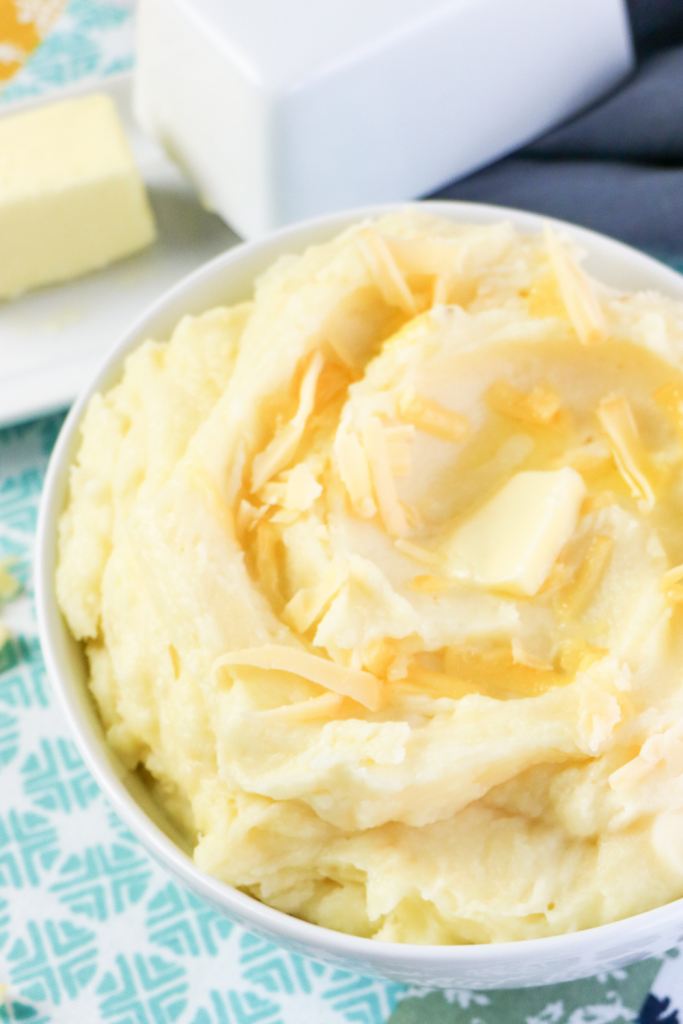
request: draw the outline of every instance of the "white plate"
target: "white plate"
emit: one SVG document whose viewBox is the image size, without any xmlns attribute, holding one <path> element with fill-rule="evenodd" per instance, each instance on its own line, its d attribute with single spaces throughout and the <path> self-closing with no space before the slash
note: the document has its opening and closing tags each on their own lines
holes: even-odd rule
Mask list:
<svg viewBox="0 0 683 1024">
<path fill-rule="evenodd" d="M 157 145 L 140 131 L 133 119 L 131 105 L 131 76 L 126 73 L 86 87 L 64 90 L 46 101 L 104 92 L 115 101 L 147 187 L 157 222 L 159 237 L 155 244 L 142 252 L 72 282 L 48 287 L 0 304 L 0 425 L 69 406 L 110 346 L 151 302 L 182 277 L 220 252 L 236 244 L 240 239 L 215 215 L 203 210 L 195 193 Z M 47 102 L 43 99 L 0 105 L 0 118 L 29 109 Z"/>
</svg>

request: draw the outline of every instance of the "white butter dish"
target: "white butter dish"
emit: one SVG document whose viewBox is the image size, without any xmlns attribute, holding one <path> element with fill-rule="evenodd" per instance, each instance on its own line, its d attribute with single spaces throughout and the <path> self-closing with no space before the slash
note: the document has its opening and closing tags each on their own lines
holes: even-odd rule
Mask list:
<svg viewBox="0 0 683 1024">
<path fill-rule="evenodd" d="M 156 136 L 198 187 L 206 205 L 220 213 L 241 235 L 251 237 L 296 220 L 359 204 L 405 200 L 422 195 L 515 149 L 608 91 L 632 68 L 633 54 L 624 0 L 328 0 L 142 0 L 139 6 L 135 108 L 142 125 Z"/>
</svg>

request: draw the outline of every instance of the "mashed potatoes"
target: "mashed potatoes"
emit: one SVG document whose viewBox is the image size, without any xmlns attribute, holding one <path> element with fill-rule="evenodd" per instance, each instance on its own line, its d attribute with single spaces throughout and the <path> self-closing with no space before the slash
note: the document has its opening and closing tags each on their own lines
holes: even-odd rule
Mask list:
<svg viewBox="0 0 683 1024">
<path fill-rule="evenodd" d="M 284 257 L 256 283 L 254 302 L 182 320 L 169 343 L 147 342 L 128 359 L 121 383 L 89 404 L 62 527 L 57 591 L 72 631 L 85 644 L 94 692 L 110 743 L 129 767 L 143 766 L 159 798 L 192 839 L 200 867 L 276 908 L 325 926 L 383 940 L 429 944 L 503 941 L 557 934 L 623 918 L 683 895 L 683 308 L 653 294 L 622 295 L 588 280 L 563 238 L 517 235 L 508 224 L 474 228 L 407 212 L 357 227 L 299 257 Z"/>
</svg>

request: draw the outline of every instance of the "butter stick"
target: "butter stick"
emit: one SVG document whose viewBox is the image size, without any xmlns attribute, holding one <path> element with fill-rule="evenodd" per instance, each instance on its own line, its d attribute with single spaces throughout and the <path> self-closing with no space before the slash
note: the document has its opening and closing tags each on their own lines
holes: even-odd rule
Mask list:
<svg viewBox="0 0 683 1024">
<path fill-rule="evenodd" d="M 112 100 L 107 95 L 97 94 L 85 98 L 56 103 L 0 120 L 0 298 L 9 298 L 36 287 L 73 278 L 128 255 L 150 244 L 155 238 L 154 220 L 141 178 Z"/>
</svg>

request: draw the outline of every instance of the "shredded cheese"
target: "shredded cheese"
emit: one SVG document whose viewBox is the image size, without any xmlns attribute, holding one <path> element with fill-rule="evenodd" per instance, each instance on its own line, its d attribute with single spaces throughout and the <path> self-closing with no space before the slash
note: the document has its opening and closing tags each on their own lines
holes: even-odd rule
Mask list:
<svg viewBox="0 0 683 1024">
<path fill-rule="evenodd" d="M 419 691 L 426 690 L 453 699 L 458 699 L 471 694 L 481 693 L 479 687 L 471 681 L 457 678 L 447 674 L 425 668 L 413 661 L 409 667 L 408 675 L 404 683 L 413 684 Z"/>
<path fill-rule="evenodd" d="M 661 589 L 665 591 L 671 586 L 683 580 L 683 565 L 679 565 L 668 570 L 663 574 L 660 583 Z"/>
<path fill-rule="evenodd" d="M 607 331 L 603 312 L 592 285 L 589 279 L 568 254 L 557 238 L 550 225 L 546 223 L 544 227 L 545 240 L 551 265 L 559 286 L 560 293 L 571 323 L 581 343 L 585 345 L 590 345 L 603 341 L 607 335 Z"/>
<path fill-rule="evenodd" d="M 615 504 L 617 501 L 616 495 L 612 491 L 606 490 L 594 494 L 590 494 L 585 498 L 581 508 L 581 515 L 585 515 L 590 513 Z"/>
<path fill-rule="evenodd" d="M 584 639 L 576 637 L 570 640 L 563 641 L 559 648 L 558 657 L 558 664 L 561 671 L 572 678 L 579 672 L 584 672 L 594 663 L 609 655 L 608 649 L 590 645 Z"/>
<path fill-rule="evenodd" d="M 402 509 L 410 531 L 415 531 L 420 529 L 424 525 L 416 509 L 399 499 L 399 503 Z"/>
<path fill-rule="evenodd" d="M 398 411 L 401 419 L 423 431 L 446 441 L 461 441 L 470 433 L 470 423 L 466 416 L 454 412 L 423 396 L 416 393 L 413 388 L 408 388 L 398 398 Z"/>
<path fill-rule="evenodd" d="M 425 564 L 437 567 L 442 566 L 446 560 L 444 555 L 440 552 L 428 549 L 403 539 L 397 539 L 394 543 L 396 548 L 403 553 L 417 561 Z"/>
<path fill-rule="evenodd" d="M 614 546 L 614 539 L 609 536 L 598 535 L 593 538 L 571 585 L 561 594 L 560 605 L 565 614 L 571 617 L 579 615 L 589 603 L 598 588 L 611 557 Z"/>
<path fill-rule="evenodd" d="M 667 597 L 675 603 L 683 602 L 683 587 L 678 585 L 683 578 L 683 565 L 670 569 L 662 575 L 660 582 L 660 589 L 666 593 Z"/>
<path fill-rule="evenodd" d="M 371 518 L 376 514 L 377 508 L 372 496 L 372 481 L 367 458 L 364 450 L 356 434 L 349 433 L 341 425 L 334 441 L 334 449 L 340 475 L 354 509 L 362 518 Z"/>
<path fill-rule="evenodd" d="M 549 574 L 537 593 L 547 593 L 552 590 L 555 590 L 565 585 L 571 580 L 572 574 L 570 570 L 559 558 L 553 566 Z"/>
<path fill-rule="evenodd" d="M 254 722 L 271 722 L 308 721 L 332 717 L 340 710 L 344 698 L 336 693 L 329 692 L 303 701 L 258 712 L 249 712 L 244 716 Z"/>
<path fill-rule="evenodd" d="M 378 417 L 369 417 L 364 423 L 362 429 L 364 446 L 373 482 L 376 500 L 385 529 L 391 537 L 405 537 L 409 532 L 409 526 L 403 509 L 398 499 L 390 464 L 384 427 Z"/>
<path fill-rule="evenodd" d="M 553 670 L 553 665 L 538 658 L 527 651 L 524 647 L 520 639 L 515 637 L 512 641 L 511 647 L 513 663 L 525 666 L 529 668 L 544 672 Z"/>
<path fill-rule="evenodd" d="M 259 507 L 253 505 L 244 498 L 239 504 L 236 520 L 237 531 L 241 535 L 251 532 L 266 512 L 267 510 L 267 505 L 263 505 Z"/>
<path fill-rule="evenodd" d="M 396 642 L 386 638 L 371 642 L 363 652 L 362 659 L 363 667 L 376 676 L 383 678 L 387 676 L 394 661 L 397 657 L 398 653 Z"/>
<path fill-rule="evenodd" d="M 415 428 L 411 424 L 389 428 L 385 428 L 385 433 L 392 475 L 396 476 L 407 475 L 411 468 L 411 447 Z"/>
<path fill-rule="evenodd" d="M 597 407 L 596 414 L 601 426 L 607 437 L 615 463 L 622 477 L 629 487 L 632 496 L 643 501 L 643 511 L 650 512 L 655 505 L 655 495 L 647 473 L 649 462 L 648 455 L 639 433 L 630 404 L 624 396 L 602 400 Z"/>
<path fill-rule="evenodd" d="M 479 691 L 483 690 L 491 696 L 499 697 L 508 694 L 525 698 L 541 695 L 553 687 L 566 685 L 570 680 L 543 665 L 542 669 L 515 661 L 512 647 L 500 647 L 486 651 L 482 651 L 464 646 L 452 646 L 447 649 L 446 666 L 448 672 L 477 686 Z"/>
<path fill-rule="evenodd" d="M 406 445 L 388 445 L 388 455 L 391 472 L 394 477 L 405 476 L 409 474 L 411 467 L 411 459 L 410 448 Z"/>
<path fill-rule="evenodd" d="M 607 447 L 604 455 L 597 451 L 586 450 L 587 446 L 570 451 L 563 459 L 563 463 L 575 469 L 585 478 L 595 480 L 604 475 L 612 465 L 613 459 L 610 451 Z"/>
<path fill-rule="evenodd" d="M 316 401 L 321 408 L 325 408 L 336 399 L 340 397 L 342 392 L 346 392 L 349 386 L 355 379 L 355 375 L 351 371 L 348 366 L 333 362 L 326 362 L 317 381 L 316 394 Z"/>
<path fill-rule="evenodd" d="M 321 581 L 315 586 L 299 589 L 286 606 L 283 613 L 284 620 L 301 634 L 305 633 L 321 614 L 328 601 L 335 595 L 348 578 L 349 569 L 346 560 L 339 555 L 335 555 Z"/>
<path fill-rule="evenodd" d="M 365 228 L 356 235 L 357 242 L 365 260 L 387 305 L 395 306 L 414 317 L 418 312 L 415 300 L 397 264 L 386 240 L 378 232 L 371 228 Z"/>
<path fill-rule="evenodd" d="M 286 498 L 286 484 L 283 480 L 265 483 L 260 489 L 258 493 L 258 498 L 267 506 L 277 505 L 284 506 Z"/>
<path fill-rule="evenodd" d="M 487 403 L 492 410 L 500 414 L 519 421 L 538 425 L 547 426 L 557 419 L 557 415 L 561 408 L 561 400 L 556 390 L 549 385 L 535 387 L 529 394 L 525 394 L 505 381 L 497 381 L 487 390 L 485 398 Z"/>
<path fill-rule="evenodd" d="M 270 522 L 285 525 L 289 525 L 294 522 L 299 518 L 300 514 L 299 510 L 293 509 L 280 508 L 270 516 Z"/>
<path fill-rule="evenodd" d="M 415 428 L 411 425 L 402 425 L 385 428 L 387 440 L 390 445 L 397 444 L 407 444 L 411 443 L 414 437 Z"/>
<path fill-rule="evenodd" d="M 328 660 L 293 647 L 266 645 L 259 648 L 252 648 L 230 653 L 219 657 L 212 667 L 213 674 L 222 667 L 243 666 L 288 672 L 302 677 L 342 696 L 349 696 L 373 712 L 379 709 L 382 697 L 382 684 L 378 678 L 367 672 L 342 666 Z"/>
<path fill-rule="evenodd" d="M 432 301 L 434 305 L 447 305 L 454 283 L 453 275 L 446 273 L 441 273 L 435 279 Z"/>
<path fill-rule="evenodd" d="M 315 501 L 322 493 L 323 489 L 306 463 L 299 463 L 291 472 L 286 484 L 285 503 L 285 508 L 300 511 L 307 511 Z"/>
<path fill-rule="evenodd" d="M 252 469 L 251 492 L 256 492 L 274 476 L 287 466 L 294 456 L 305 429 L 306 424 L 314 406 L 317 381 L 323 367 L 324 360 L 320 351 L 316 351 L 301 383 L 298 408 L 294 418 L 278 432 L 265 449 L 253 458 Z"/>
<path fill-rule="evenodd" d="M 608 782 L 613 789 L 618 790 L 634 784 L 662 764 L 670 778 L 679 777 L 683 772 L 683 740 L 681 736 L 681 724 L 677 723 L 673 727 L 650 737 L 644 742 L 638 756 L 610 775 Z"/>
</svg>

